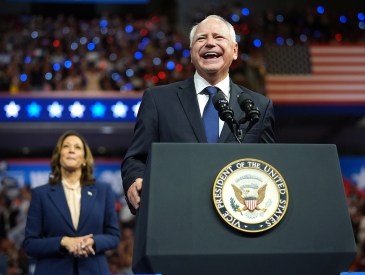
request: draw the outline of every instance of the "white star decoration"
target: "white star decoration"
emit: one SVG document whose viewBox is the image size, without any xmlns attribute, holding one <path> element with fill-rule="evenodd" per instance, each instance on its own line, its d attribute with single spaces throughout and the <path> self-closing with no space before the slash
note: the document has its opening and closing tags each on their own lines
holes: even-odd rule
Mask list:
<svg viewBox="0 0 365 275">
<path fill-rule="evenodd" d="M 139 102 L 132 107 L 133 113 L 134 111 L 134 116 L 137 117 L 137 116 L 141 102 L 140 100 Z"/>
<path fill-rule="evenodd" d="M 17 104 L 13 101 L 12 100 L 9 104 L 4 106 L 4 109 L 8 118 L 13 117 L 15 118 L 18 117 L 18 114 L 21 108 L 20 105 Z"/>
<path fill-rule="evenodd" d="M 112 105 L 111 109 L 115 118 L 125 118 L 128 110 L 128 106 L 124 104 L 120 101 L 119 101 L 114 105 Z"/>
<path fill-rule="evenodd" d="M 106 104 L 101 100 L 94 102 L 77 100 L 70 102 L 64 101 L 62 99 L 45 102 L 39 101 L 32 99 L 32 100 L 19 103 L 17 100 L 10 100 L 3 103 L 0 98 L 0 109 L 3 109 L 3 117 L 13 120 L 24 119 L 31 119 L 33 121 L 39 118 L 43 120 L 48 118 L 50 120 L 60 119 L 67 120 L 73 119 L 90 120 L 87 108 L 89 109 L 92 118 L 99 118 L 108 120 L 107 113 L 111 111 L 112 115 L 112 120 L 124 120 L 132 113 L 134 118 L 136 118 L 140 107 L 141 101 L 137 101 L 130 102 L 122 100 L 117 100 L 111 105 Z M 41 114 L 43 107 L 46 111 L 45 116 Z M 21 117 L 23 116 L 22 110 L 25 109 L 25 118 Z M 65 114 L 64 110 L 70 111 Z"/>
<path fill-rule="evenodd" d="M 74 118 L 82 118 L 85 110 L 85 106 L 81 104 L 80 103 L 79 101 L 75 101 L 72 105 L 70 105 L 68 109 L 69 109 L 71 117 Z"/>
<path fill-rule="evenodd" d="M 359 172 L 360 173 L 354 174 L 352 175 L 352 179 L 356 182 L 357 186 L 362 189 L 365 190 L 365 166 L 362 166 Z"/>
<path fill-rule="evenodd" d="M 62 112 L 64 108 L 62 105 L 61 105 L 56 101 L 55 100 L 52 104 L 47 106 L 47 109 L 51 118 L 60 118 L 62 116 Z"/>
</svg>

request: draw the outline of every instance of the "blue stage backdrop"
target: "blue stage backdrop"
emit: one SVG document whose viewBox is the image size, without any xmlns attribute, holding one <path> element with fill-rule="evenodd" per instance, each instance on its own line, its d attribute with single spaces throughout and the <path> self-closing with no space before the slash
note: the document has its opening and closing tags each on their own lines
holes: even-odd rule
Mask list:
<svg viewBox="0 0 365 275">
<path fill-rule="evenodd" d="M 104 121 L 115 122 L 134 122 L 138 111 L 141 100 L 140 95 L 132 96 L 122 96 L 114 93 L 80 94 L 75 93 L 71 94 L 64 93 L 56 95 L 52 94 L 43 93 L 39 95 L 35 94 L 30 94 L 4 95 L 0 95 L 0 121 L 3 122 L 91 122 L 100 122 Z"/>
<path fill-rule="evenodd" d="M 50 172 L 50 160 L 46 159 L 31 159 L 21 160 L 14 159 L 12 160 L 1 160 L 0 180 L 2 188 L 5 182 L 11 182 L 15 183 L 17 187 L 29 186 L 32 188 L 47 183 Z M 114 191 L 118 196 L 122 195 L 122 181 L 120 173 L 120 168 L 121 160 L 113 160 L 95 159 L 95 167 L 94 174 L 97 180 L 111 185 Z"/>
<path fill-rule="evenodd" d="M 6 179 L 12 179 L 16 183 L 18 187 L 26 186 L 35 187 L 47 183 L 50 170 L 49 164 L 50 160 L 46 159 L 27 159 L 21 160 L 14 159 L 10 160 L 0 160 L 1 166 L 0 179 L 2 183 Z M 365 157 L 340 157 L 340 164 L 344 181 L 345 189 L 349 196 L 351 192 L 355 192 L 361 196 L 365 196 Z M 122 195 L 122 182 L 120 174 L 120 168 L 121 160 L 117 159 L 112 160 L 100 159 L 95 159 L 95 175 L 97 180 L 111 184 L 113 189 L 117 195 Z"/>
<path fill-rule="evenodd" d="M 142 93 L 133 92 L 127 93 L 101 92 L 103 93 L 92 92 L 90 93 L 66 92 L 68 91 L 49 93 L 48 92 L 36 93 L 0 94 L 0 122 L 101 122 L 135 122 L 136 117 L 141 101 Z M 316 104 L 283 105 L 275 104 L 275 111 L 277 115 L 304 114 L 312 113 L 321 115 L 344 114 L 365 115 L 365 109 L 363 103 L 359 103 L 358 105 Z"/>
<path fill-rule="evenodd" d="M 365 197 L 365 157 L 341 157 L 340 162 L 342 173 L 347 194 L 347 195 L 354 194 Z"/>
</svg>

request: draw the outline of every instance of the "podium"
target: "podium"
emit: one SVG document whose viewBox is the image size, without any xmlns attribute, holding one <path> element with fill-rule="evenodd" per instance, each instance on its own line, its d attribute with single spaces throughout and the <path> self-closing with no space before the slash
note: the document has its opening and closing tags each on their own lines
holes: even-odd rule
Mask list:
<svg viewBox="0 0 365 275">
<path fill-rule="evenodd" d="M 134 249 L 133 268 L 134 273 L 159 273 L 165 275 L 294 275 L 335 275 L 348 270 L 356 255 L 356 247 L 347 206 L 336 146 L 332 145 L 306 144 L 202 144 L 158 143 L 152 145 L 143 186 L 141 207 L 137 213 Z M 285 180 L 289 196 L 289 201 L 285 215 L 275 227 L 259 233 L 242 232 L 228 225 L 218 214 L 212 199 L 214 181 L 223 167 L 237 159 L 252 158 L 264 161 L 277 169 Z"/>
</svg>

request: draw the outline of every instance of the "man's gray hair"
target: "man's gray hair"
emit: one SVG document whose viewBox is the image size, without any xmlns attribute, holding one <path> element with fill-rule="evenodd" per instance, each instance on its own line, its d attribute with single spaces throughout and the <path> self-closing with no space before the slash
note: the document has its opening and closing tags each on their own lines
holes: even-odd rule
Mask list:
<svg viewBox="0 0 365 275">
<path fill-rule="evenodd" d="M 232 25 L 226 20 L 222 17 L 218 15 L 210 15 L 205 18 L 205 19 L 193 26 L 190 32 L 190 37 L 189 35 L 190 41 L 190 48 L 192 47 L 193 39 L 195 35 L 197 27 L 200 23 L 208 19 L 214 18 L 215 19 L 222 21 L 228 28 L 230 37 L 233 42 L 236 42 L 236 34 L 234 29 Z"/>
</svg>

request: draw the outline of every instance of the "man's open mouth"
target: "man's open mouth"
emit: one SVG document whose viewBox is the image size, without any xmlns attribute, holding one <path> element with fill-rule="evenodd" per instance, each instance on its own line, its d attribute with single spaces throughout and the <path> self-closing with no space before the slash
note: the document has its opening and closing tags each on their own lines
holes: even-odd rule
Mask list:
<svg viewBox="0 0 365 275">
<path fill-rule="evenodd" d="M 217 53 L 210 52 L 206 53 L 203 55 L 204 60 L 205 59 L 212 59 L 220 57 L 221 56 Z"/>
</svg>

